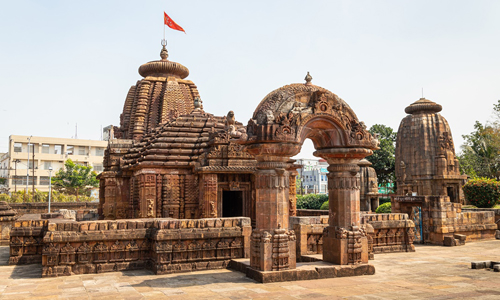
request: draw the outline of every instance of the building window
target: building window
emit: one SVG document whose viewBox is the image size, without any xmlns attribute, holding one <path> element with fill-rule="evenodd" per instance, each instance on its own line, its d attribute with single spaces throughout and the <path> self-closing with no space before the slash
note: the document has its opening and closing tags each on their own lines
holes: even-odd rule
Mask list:
<svg viewBox="0 0 500 300">
<path fill-rule="evenodd" d="M 13 176 L 12 183 L 14 185 L 19 185 L 26 184 L 26 177 L 24 176 Z M 24 182 L 23 180 L 24 178 Z"/>
<path fill-rule="evenodd" d="M 14 175 L 14 184 L 21 185 L 26 185 L 26 181 L 27 177 L 25 176 L 17 176 L 17 179 Z M 28 185 L 32 185 L 33 183 L 33 178 L 35 178 L 35 185 L 36 183 L 36 177 L 30 176 L 29 175 Z"/>
<path fill-rule="evenodd" d="M 14 143 L 14 152 L 22 152 L 22 144 L 20 143 Z"/>
<path fill-rule="evenodd" d="M 69 155 L 73 155 L 74 153 L 74 146 L 68 145 L 66 150 L 66 154 Z"/>
<path fill-rule="evenodd" d="M 49 150 L 50 150 L 50 146 L 47 144 L 42 144 L 42 153 L 46 153 L 46 154 L 50 153 Z"/>
<path fill-rule="evenodd" d="M 54 148 L 54 154 L 62 154 L 62 145 L 55 145 Z"/>
<path fill-rule="evenodd" d="M 95 156 L 104 156 L 104 148 L 100 147 L 96 147 L 95 152 Z"/>
<path fill-rule="evenodd" d="M 44 161 L 44 168 L 45 170 L 49 170 L 49 168 L 50 168 L 52 164 L 51 161 Z"/>
<path fill-rule="evenodd" d="M 86 155 L 86 147 L 80 146 L 78 151 L 78 155 Z"/>
<path fill-rule="evenodd" d="M 93 170 L 97 172 L 102 172 L 103 170 L 103 164 L 101 163 L 95 163 L 93 166 Z"/>
<path fill-rule="evenodd" d="M 39 185 L 49 185 L 49 183 L 50 177 L 48 176 L 40 176 L 40 181 Z"/>
<path fill-rule="evenodd" d="M 29 168 L 30 170 L 34 168 L 35 167 L 37 167 L 37 164 L 35 164 L 35 161 L 31 160 L 29 162 Z"/>
</svg>

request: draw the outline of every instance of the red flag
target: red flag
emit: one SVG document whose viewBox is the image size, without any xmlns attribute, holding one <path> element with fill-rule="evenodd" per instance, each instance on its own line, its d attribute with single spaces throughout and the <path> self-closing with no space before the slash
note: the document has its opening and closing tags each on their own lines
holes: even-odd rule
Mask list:
<svg viewBox="0 0 500 300">
<path fill-rule="evenodd" d="M 175 30 L 182 31 L 185 33 L 184 29 L 180 26 L 174 21 L 164 12 L 164 24 L 171 28 Z"/>
</svg>

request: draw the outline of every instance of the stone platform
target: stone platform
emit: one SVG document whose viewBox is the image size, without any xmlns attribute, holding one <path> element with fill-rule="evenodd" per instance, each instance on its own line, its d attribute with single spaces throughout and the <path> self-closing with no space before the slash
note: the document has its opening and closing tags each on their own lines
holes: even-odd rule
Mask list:
<svg viewBox="0 0 500 300">
<path fill-rule="evenodd" d="M 232 259 L 228 267 L 243 273 L 248 277 L 262 283 L 267 283 L 289 281 L 310 280 L 331 278 L 344 277 L 367 275 L 371 275 L 375 274 L 375 267 L 370 264 L 348 265 L 335 265 L 321 260 L 321 255 L 310 256 L 309 262 L 303 262 L 297 263 L 296 269 L 280 271 L 261 271 L 250 268 L 250 259 Z"/>
<path fill-rule="evenodd" d="M 141 270 L 44 278 L 40 278 L 42 266 L 38 265 L 26 265 L 8 266 L 9 247 L 0 247 L 0 300 L 41 299 L 106 299 L 120 300 L 159 299 L 184 300 L 223 299 L 294 299 L 335 300 L 340 299 L 365 300 L 380 299 L 388 300 L 411 299 L 498 299 L 500 295 L 500 273 L 484 270 L 471 269 L 471 261 L 500 260 L 499 240 L 491 240 L 467 244 L 458 248 L 421 245 L 416 245 L 417 251 L 412 253 L 386 253 L 377 255 L 375 260 L 369 262 L 378 270 L 374 275 L 262 284 L 251 279 L 241 272 L 225 269 L 158 275 L 149 270 Z"/>
</svg>

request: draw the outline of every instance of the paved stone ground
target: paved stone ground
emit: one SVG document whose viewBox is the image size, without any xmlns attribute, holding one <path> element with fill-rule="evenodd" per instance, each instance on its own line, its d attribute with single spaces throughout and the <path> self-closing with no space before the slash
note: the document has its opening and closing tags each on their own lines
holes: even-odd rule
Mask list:
<svg viewBox="0 0 500 300">
<path fill-rule="evenodd" d="M 458 247 L 417 246 L 417 253 L 378 254 L 372 262 L 376 268 L 376 275 L 369 276 L 261 284 L 247 278 L 241 273 L 229 270 L 218 270 L 166 275 L 154 275 L 148 271 L 132 271 L 41 279 L 41 265 L 19 266 L 7 266 L 8 247 L 0 247 L 0 299 L 163 299 L 308 299 L 500 299 L 500 273 L 484 270 L 474 270 L 470 268 L 470 261 L 494 260 L 500 262 L 500 239 L 468 244 Z"/>
</svg>

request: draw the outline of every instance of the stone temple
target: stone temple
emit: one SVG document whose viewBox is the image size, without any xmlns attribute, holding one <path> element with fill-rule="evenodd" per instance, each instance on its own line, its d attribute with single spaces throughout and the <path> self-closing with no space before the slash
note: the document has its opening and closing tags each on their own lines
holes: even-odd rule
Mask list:
<svg viewBox="0 0 500 300">
<path fill-rule="evenodd" d="M 422 98 L 406 107 L 405 111 L 408 115 L 402 120 L 397 134 L 395 159 L 397 183 L 397 196 L 392 198 L 392 212 L 408 214 L 415 223 L 417 235 L 416 242 L 436 244 L 450 243 L 467 239 L 468 241 L 493 238 L 497 228 L 493 215 L 488 212 L 481 211 L 471 212 L 462 212 L 462 206 L 464 199 L 462 187 L 466 179 L 466 175 L 461 175 L 450 128 L 445 118 L 439 114 L 443 106 L 424 98 Z"/>
<path fill-rule="evenodd" d="M 329 164 L 330 222 L 323 240 L 329 250 L 323 252 L 325 260 L 341 264 L 368 262 L 368 248 L 366 232 L 361 226 L 359 190 L 361 186 L 358 162 L 378 148 L 378 140 L 372 137 L 345 101 L 329 91 L 311 83 L 312 78 L 308 73 L 306 83 L 288 85 L 269 93 L 260 103 L 246 127 L 236 121 L 231 110 L 226 117 L 218 117 L 204 111 L 200 97 L 195 85 L 186 79 L 189 70 L 180 64 L 168 60 L 167 50 L 163 47 L 160 60 L 147 63 L 138 68 L 143 78 L 128 93 L 120 120 L 120 127 L 114 128 L 114 135 L 105 154 L 104 171 L 100 176 L 100 213 L 103 219 L 160 218 L 190 219 L 243 216 L 251 218 L 254 230 L 252 236 L 251 264 L 255 269 L 264 271 L 293 269 L 295 265 L 295 235 L 289 224 L 289 217 L 295 215 L 295 183 L 296 167 L 291 158 L 300 152 L 301 145 L 307 137 L 312 140 L 316 149 L 315 155 L 326 159 Z M 280 253 L 279 258 L 272 253 Z"/>
<path fill-rule="evenodd" d="M 439 244 L 458 233 L 471 239 L 492 238 L 495 226 L 493 212 L 461 212 L 461 182 L 448 124 L 436 113 L 440 106 L 427 100 L 420 100 L 410 106 L 410 116 L 404 119 L 398 137 L 398 184 L 405 195 L 393 198 L 393 214 L 369 214 L 378 204 L 376 174 L 364 158 L 378 149 L 379 141 L 369 133 L 346 102 L 329 90 L 312 84 L 312 77 L 308 73 L 304 82 L 286 85 L 268 93 L 258 105 L 246 126 L 236 120 L 232 110 L 225 116 L 215 116 L 205 111 L 196 85 L 187 79 L 189 72 L 183 65 L 168 60 L 167 49 L 163 47 L 160 60 L 148 62 L 138 69 L 142 78 L 128 92 L 120 119 L 120 127 L 114 127 L 104 158 L 104 171 L 99 176 L 100 184 L 99 221 L 70 221 L 48 214 L 23 217 L 14 221 L 10 235 L 10 264 L 42 263 L 42 278 L 141 269 L 147 269 L 160 274 L 231 267 L 260 282 L 314 279 L 375 274 L 375 268 L 368 262 L 378 253 L 414 251 L 415 228 L 423 241 Z M 329 205 L 328 215 L 297 216 L 295 180 L 297 166 L 291 158 L 299 153 L 305 139 L 311 139 L 316 150 L 313 154 L 327 161 Z M 412 222 L 409 215 L 416 221 L 415 209 L 420 207 L 421 222 Z M 421 196 L 403 196 L 414 192 Z"/>
<path fill-rule="evenodd" d="M 181 64 L 167 60 L 168 54 L 164 46 L 161 52 L 161 60 L 149 62 L 139 67 L 139 72 L 144 78 L 129 90 L 120 119 L 120 127 L 114 128 L 114 135 L 105 154 L 104 171 L 100 176 L 100 213 L 104 219 L 117 219 L 167 217 L 185 219 L 216 217 L 246 216 L 255 219 L 255 208 L 252 204 L 252 175 L 255 170 L 255 161 L 253 157 L 242 150 L 242 145 L 229 140 L 240 137 L 245 130 L 241 123 L 235 121 L 233 112 L 229 112 L 228 116 L 218 117 L 203 111 L 201 99 L 195 84 L 191 81 L 185 79 L 189 73 L 188 69 Z"/>
<path fill-rule="evenodd" d="M 408 106 L 404 111 L 409 114 L 402 120 L 397 134 L 396 167 L 396 175 L 399 194 L 403 195 L 415 193 L 419 195 L 441 195 L 450 197 L 450 201 L 456 203 L 465 203 L 462 188 L 467 176 L 460 173 L 458 160 L 456 156 L 451 130 L 445 118 L 438 113 L 442 110 L 442 106 L 424 98 L 422 98 Z"/>
</svg>

